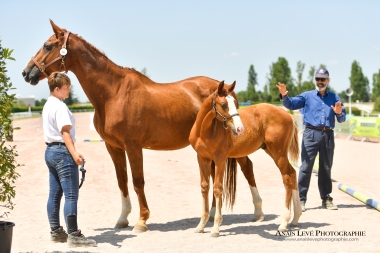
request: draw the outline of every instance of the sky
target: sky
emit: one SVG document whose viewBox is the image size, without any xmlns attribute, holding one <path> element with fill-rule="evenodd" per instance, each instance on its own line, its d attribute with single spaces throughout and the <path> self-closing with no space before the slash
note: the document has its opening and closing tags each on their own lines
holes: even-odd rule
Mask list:
<svg viewBox="0 0 380 253">
<path fill-rule="evenodd" d="M 287 59 L 295 79 L 298 60 L 305 63 L 303 78 L 307 78 L 310 67 L 325 64 L 330 73 L 331 80 L 330 85 L 338 92 L 345 90 L 350 86 L 349 78 L 352 64 L 355 60 L 359 63 L 372 88 L 372 75 L 380 70 L 380 35 L 379 31 L 380 19 L 380 1 L 374 0 L 297 1 L 215 0 L 194 0 L 188 1 L 162 0 L 158 1 L 76 0 L 56 1 L 34 0 L 0 0 L 0 37 L 3 47 L 14 49 L 13 56 L 17 61 L 7 61 L 7 73 L 16 89 L 14 93 L 24 96 L 34 95 L 37 100 L 49 97 L 49 92 L 46 79 L 42 80 L 36 87 L 25 82 L 21 73 L 25 66 L 53 33 L 49 19 L 59 26 L 79 35 L 103 52 L 116 64 L 141 70 L 146 67 L 147 74 L 153 81 L 161 83 L 173 82 L 195 76 L 206 76 L 229 83 L 237 82 L 235 91 L 242 91 L 247 89 L 249 66 L 253 65 L 258 76 L 258 90 L 262 90 L 267 83 L 271 65 L 281 57 Z M 73 87 L 74 96 L 84 103 L 88 100 L 74 74 L 69 72 Z"/>
</svg>

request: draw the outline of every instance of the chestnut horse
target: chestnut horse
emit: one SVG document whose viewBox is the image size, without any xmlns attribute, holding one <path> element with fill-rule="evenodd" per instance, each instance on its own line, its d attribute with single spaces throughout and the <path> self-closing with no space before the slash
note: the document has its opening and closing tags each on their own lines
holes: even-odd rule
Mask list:
<svg viewBox="0 0 380 253">
<path fill-rule="evenodd" d="M 128 188 L 126 153 L 131 167 L 134 189 L 137 194 L 140 208 L 140 217 L 134 228 L 134 232 L 143 232 L 147 230 L 146 222 L 150 214 L 144 191 L 143 154 L 142 149 L 163 150 L 174 150 L 183 148 L 189 145 L 188 137 L 202 103 L 217 87 L 219 82 L 207 77 L 194 77 L 173 83 L 159 84 L 133 69 L 121 67 L 112 62 L 101 52 L 82 38 L 59 27 L 50 20 L 54 33 L 27 65 L 23 72 L 25 82 L 35 85 L 54 71 L 72 71 L 78 79 L 85 93 L 95 109 L 94 126 L 104 142 L 114 164 L 121 196 L 122 207 L 121 214 L 116 224 L 115 228 L 123 228 L 128 226 L 128 216 L 131 211 L 131 205 Z"/>
<path fill-rule="evenodd" d="M 202 217 L 195 231 L 202 234 L 209 217 L 208 204 L 209 178 L 213 173 L 210 169 L 211 160 L 215 162 L 214 195 L 216 202 L 216 211 L 211 235 L 215 237 L 219 236 L 219 229 L 222 222 L 221 209 L 222 205 L 224 173 L 226 169 L 225 190 L 227 203 L 232 207 L 235 201 L 236 179 L 236 160 L 232 159 L 226 164 L 227 157 L 231 158 L 246 159 L 242 158 L 254 152 L 260 148 L 264 149 L 267 154 L 271 156 L 281 173 L 286 192 L 285 197 L 285 209 L 278 231 L 286 231 L 291 214 L 291 200 L 293 200 L 293 218 L 291 225 L 296 226 L 302 213 L 301 209 L 296 180 L 296 172 L 289 162 L 287 155 L 289 153 L 290 159 L 297 160 L 299 153 L 297 126 L 294 118 L 282 109 L 270 104 L 259 104 L 240 109 L 235 114 L 236 108 L 232 98 L 229 94 L 233 91 L 235 84 L 226 85 L 221 81 L 217 90 L 206 99 L 203 103 L 190 134 L 189 141 L 197 153 L 200 172 L 203 201 Z M 250 186 L 252 196 L 255 209 L 254 216 L 254 221 L 261 221 L 265 218 L 261 208 L 262 202 L 257 189 L 251 165 L 241 168 Z M 244 124 L 244 132 L 240 137 L 236 130 L 236 121 Z M 240 117 L 240 121 L 235 119 Z"/>
</svg>

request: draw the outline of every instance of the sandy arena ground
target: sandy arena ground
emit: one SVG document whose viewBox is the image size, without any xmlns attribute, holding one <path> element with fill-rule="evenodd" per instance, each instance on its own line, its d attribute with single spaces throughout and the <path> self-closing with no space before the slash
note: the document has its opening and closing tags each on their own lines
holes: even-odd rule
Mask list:
<svg viewBox="0 0 380 253">
<path fill-rule="evenodd" d="M 202 204 L 199 182 L 199 172 L 195 152 L 191 146 L 177 151 L 156 151 L 144 150 L 145 189 L 151 215 L 147 223 L 149 231 L 138 235 L 132 231 L 133 225 L 137 222 L 139 209 L 137 199 L 131 183 L 131 173 L 128 167 L 129 189 L 131 193 L 132 211 L 129 217 L 130 226 L 125 229 L 113 229 L 121 210 L 120 195 L 112 162 L 103 142 L 84 142 L 84 139 L 99 138 L 95 130 L 90 130 L 90 113 L 75 114 L 77 121 L 77 150 L 86 157 L 86 180 L 80 190 L 79 209 L 79 227 L 86 236 L 97 241 L 99 246 L 91 248 L 70 248 L 64 243 L 53 243 L 49 241 L 49 226 L 46 211 L 46 204 L 48 196 L 48 174 L 44 159 L 45 146 L 40 118 L 20 120 L 15 121 L 14 126 L 19 126 L 23 128 L 15 132 L 13 145 L 17 145 L 19 155 L 18 162 L 25 165 L 18 169 L 21 176 L 17 181 L 16 207 L 8 219 L 14 222 L 12 252 L 216 252 L 380 252 L 379 226 L 380 222 L 380 212 L 366 205 L 338 189 L 338 184 L 342 183 L 380 202 L 380 192 L 378 186 L 380 179 L 379 159 L 380 143 L 365 143 L 337 138 L 336 143 L 334 166 L 332 171 L 334 203 L 339 207 L 339 211 L 322 210 L 317 183 L 318 176 L 313 173 L 307 204 L 307 211 L 301 216 L 298 228 L 290 230 L 293 236 L 279 236 L 277 230 L 283 209 L 285 192 L 279 170 L 269 156 L 261 150 L 249 156 L 254 164 L 254 170 L 259 191 L 263 200 L 263 210 L 266 215 L 265 221 L 258 223 L 252 222 L 253 207 L 251 195 L 246 181 L 240 170 L 238 175 L 236 204 L 232 213 L 224 209 L 220 238 L 210 238 L 210 231 L 213 223 L 209 221 L 204 234 L 193 233 L 199 222 Z M 341 232 L 359 232 L 362 236 L 347 236 L 337 235 Z M 325 236 L 315 235 L 318 231 Z M 65 226 L 61 216 L 61 225 Z"/>
</svg>

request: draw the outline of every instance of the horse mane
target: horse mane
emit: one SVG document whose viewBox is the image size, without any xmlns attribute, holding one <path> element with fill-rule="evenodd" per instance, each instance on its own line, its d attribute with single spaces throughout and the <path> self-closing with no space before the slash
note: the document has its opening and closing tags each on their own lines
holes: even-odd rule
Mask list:
<svg viewBox="0 0 380 253">
<path fill-rule="evenodd" d="M 110 59 L 109 59 L 105 53 L 105 52 L 100 50 L 90 43 L 84 39 L 84 38 L 77 34 L 73 34 L 75 35 L 88 45 L 90 47 L 103 57 L 109 61 L 113 64 L 122 69 L 126 69 L 137 72 L 134 68 L 124 67 L 119 65 L 115 63 Z M 64 29 L 62 29 L 66 31 L 68 30 Z"/>
</svg>

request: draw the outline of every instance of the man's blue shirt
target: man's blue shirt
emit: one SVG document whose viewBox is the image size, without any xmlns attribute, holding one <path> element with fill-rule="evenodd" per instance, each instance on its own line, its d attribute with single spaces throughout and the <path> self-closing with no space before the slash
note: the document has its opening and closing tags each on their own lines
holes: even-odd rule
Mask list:
<svg viewBox="0 0 380 253">
<path fill-rule="evenodd" d="M 304 117 L 303 124 L 306 125 L 311 125 L 315 127 L 328 127 L 335 128 L 335 115 L 339 123 L 346 121 L 346 112 L 342 102 L 342 112 L 340 115 L 336 115 L 331 106 L 335 106 L 336 101 L 341 101 L 338 95 L 327 90 L 323 98 L 320 93 L 316 90 L 312 90 L 301 94 L 294 97 L 285 96 L 282 100 L 283 105 L 287 108 L 291 110 L 295 110 L 303 108 L 303 112 Z"/>
</svg>

